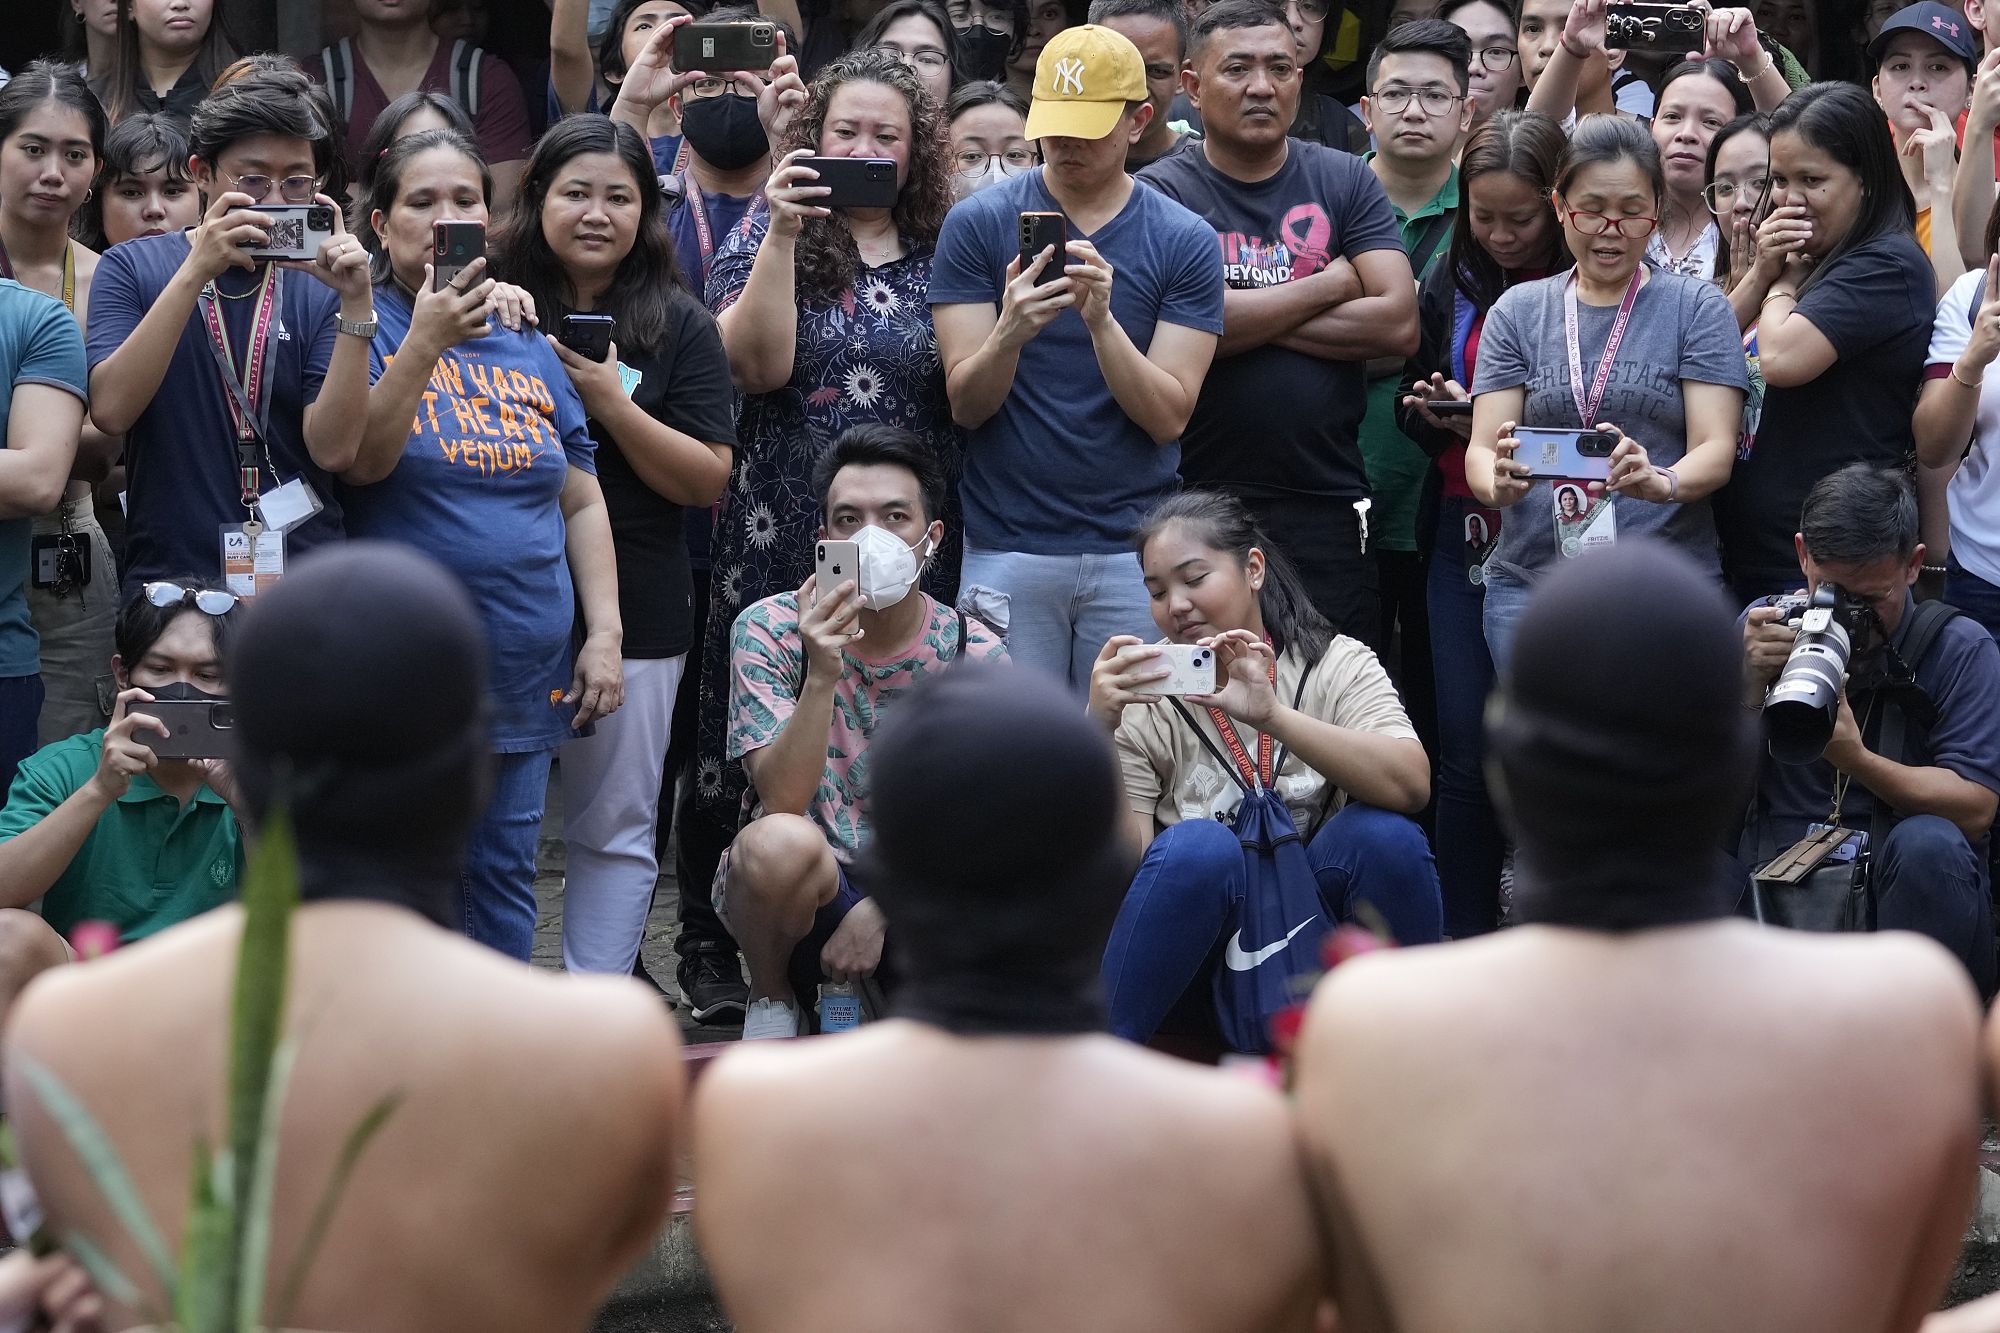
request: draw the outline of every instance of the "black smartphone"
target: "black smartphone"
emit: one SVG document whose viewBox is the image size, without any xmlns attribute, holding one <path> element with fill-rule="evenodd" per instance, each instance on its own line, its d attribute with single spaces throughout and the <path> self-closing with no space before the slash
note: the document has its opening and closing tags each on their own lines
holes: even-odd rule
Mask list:
<svg viewBox="0 0 2000 1333">
<path fill-rule="evenodd" d="M 454 283 L 462 271 L 476 259 L 484 257 L 486 250 L 486 224 L 475 221 L 441 221 L 433 223 L 433 290 L 441 290 Z"/>
<path fill-rule="evenodd" d="M 1651 3 L 1612 3 L 1606 6 L 1605 46 L 1643 52 L 1658 51 L 1681 53 L 1702 48 L 1705 36 L 1705 14 L 1692 6 Z"/>
<path fill-rule="evenodd" d="M 1470 416 L 1473 411 L 1473 403 L 1469 400 L 1432 399 L 1426 405 L 1429 411 L 1437 417 Z"/>
<path fill-rule="evenodd" d="M 817 179 L 801 183 L 831 188 L 831 194 L 806 201 L 814 205 L 830 207 L 890 208 L 896 204 L 897 188 L 895 161 L 884 158 L 833 157 L 808 156 L 800 159 L 798 164 L 816 171 Z"/>
<path fill-rule="evenodd" d="M 770 22 L 721 21 L 689 23 L 674 32 L 672 67 L 680 72 L 699 71 L 718 72 L 767 69 L 776 57 L 776 26 Z"/>
<path fill-rule="evenodd" d="M 233 726 L 233 705 L 226 701 L 196 700 L 156 700 L 151 702 L 135 701 L 129 711 L 158 719 L 170 732 L 164 736 L 150 727 L 138 727 L 134 733 L 135 739 L 147 746 L 160 758 L 225 758 Z"/>
<path fill-rule="evenodd" d="M 590 313 L 573 313 L 562 317 L 557 340 L 565 347 L 585 358 L 597 362 L 604 362 L 608 357 L 615 326 L 615 319 L 609 315 Z"/>
<path fill-rule="evenodd" d="M 1043 251 L 1053 245 L 1055 253 L 1038 277 L 1038 283 L 1047 283 L 1061 276 L 1066 261 L 1066 224 L 1064 215 L 1058 212 L 1020 212 L 1019 217 L 1019 240 L 1020 272 L 1026 272 Z"/>
</svg>

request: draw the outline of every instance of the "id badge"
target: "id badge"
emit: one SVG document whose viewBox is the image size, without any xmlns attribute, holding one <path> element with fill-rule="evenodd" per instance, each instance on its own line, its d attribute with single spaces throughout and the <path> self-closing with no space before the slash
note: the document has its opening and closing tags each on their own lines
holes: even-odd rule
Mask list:
<svg viewBox="0 0 2000 1333">
<path fill-rule="evenodd" d="M 225 589 L 239 597 L 250 598 L 272 587 L 283 576 L 285 560 L 285 538 L 283 533 L 257 524 L 225 524 L 220 527 L 221 561 Z"/>
<path fill-rule="evenodd" d="M 302 478 L 296 478 L 259 497 L 258 512 L 265 527 L 281 534 L 289 533 L 319 513 L 324 505 L 309 484 Z"/>
<path fill-rule="evenodd" d="M 1462 519 L 1465 547 L 1465 571 L 1468 582 L 1475 586 L 1482 586 L 1485 578 L 1485 565 L 1497 547 L 1503 520 L 1501 510 L 1488 508 L 1476 508 L 1466 511 Z"/>
<path fill-rule="evenodd" d="M 89 584 L 91 577 L 92 546 L 73 533 L 37 535 L 31 538 L 31 586 L 36 589 L 50 591 Z M 64 567 L 67 561 L 71 567 L 67 572 Z"/>
<path fill-rule="evenodd" d="M 1611 493 L 1606 492 L 1593 498 L 1583 485 L 1575 482 L 1558 481 L 1553 483 L 1552 519 L 1558 551 L 1563 558 L 1573 558 L 1589 551 L 1608 548 L 1616 541 L 1616 519 Z"/>
<path fill-rule="evenodd" d="M 1837 830 L 1843 838 L 1826 857 L 1826 862 L 1834 864 L 1853 864 L 1868 848 L 1868 833 L 1864 830 L 1849 830 L 1830 825 L 1816 823 L 1810 826 L 1808 836 L 1827 834 Z"/>
</svg>

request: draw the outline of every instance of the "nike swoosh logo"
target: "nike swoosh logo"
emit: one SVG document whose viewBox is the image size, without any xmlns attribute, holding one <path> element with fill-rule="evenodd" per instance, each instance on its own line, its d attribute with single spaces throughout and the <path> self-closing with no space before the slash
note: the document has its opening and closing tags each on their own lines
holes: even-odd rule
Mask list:
<svg viewBox="0 0 2000 1333">
<path fill-rule="evenodd" d="M 1246 952 L 1242 946 L 1242 933 L 1240 929 L 1228 942 L 1225 950 L 1224 963 L 1230 970 L 1242 972 L 1254 969 L 1286 948 L 1295 936 L 1316 920 L 1315 916 L 1293 928 L 1283 939 L 1252 952 Z"/>
</svg>

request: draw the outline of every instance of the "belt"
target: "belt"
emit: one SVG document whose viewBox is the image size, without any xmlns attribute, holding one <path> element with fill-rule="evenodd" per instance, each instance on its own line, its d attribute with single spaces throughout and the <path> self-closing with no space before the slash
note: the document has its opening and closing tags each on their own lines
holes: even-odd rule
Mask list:
<svg viewBox="0 0 2000 1333">
<path fill-rule="evenodd" d="M 58 508 L 46 514 L 35 517 L 32 521 L 33 535 L 52 535 L 62 533 L 66 521 L 71 533 L 81 533 L 88 529 L 94 530 L 99 527 L 92 495 L 86 495 L 64 500 Z"/>
</svg>

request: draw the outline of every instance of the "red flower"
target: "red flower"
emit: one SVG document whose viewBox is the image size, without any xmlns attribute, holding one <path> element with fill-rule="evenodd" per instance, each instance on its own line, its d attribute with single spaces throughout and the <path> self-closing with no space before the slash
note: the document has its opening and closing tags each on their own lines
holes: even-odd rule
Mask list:
<svg viewBox="0 0 2000 1333">
<path fill-rule="evenodd" d="M 103 920 L 92 920 L 76 923 L 68 937 L 68 943 L 79 961 L 90 961 L 115 951 L 120 946 L 121 936 L 117 927 Z"/>
<path fill-rule="evenodd" d="M 1279 1055 L 1291 1056 L 1305 1018 L 1306 1006 L 1305 1002 L 1297 1002 L 1286 1007 L 1273 1015 L 1270 1021 L 1270 1032 L 1272 1047 Z"/>
<path fill-rule="evenodd" d="M 1325 937 L 1322 943 L 1322 960 L 1325 967 L 1329 970 L 1354 957 L 1381 950 L 1396 947 L 1394 941 L 1361 926 L 1349 923 L 1338 926 Z"/>
</svg>

